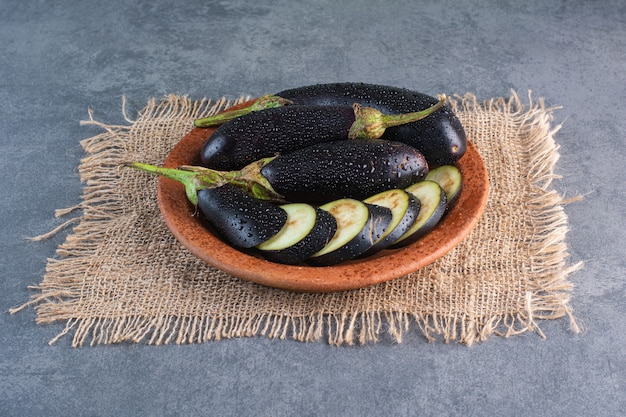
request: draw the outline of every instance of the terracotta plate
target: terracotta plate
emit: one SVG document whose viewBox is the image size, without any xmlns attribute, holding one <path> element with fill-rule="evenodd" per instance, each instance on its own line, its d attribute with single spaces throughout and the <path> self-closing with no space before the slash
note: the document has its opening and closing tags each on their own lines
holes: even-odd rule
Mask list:
<svg viewBox="0 0 626 417">
<path fill-rule="evenodd" d="M 442 220 L 437 227 L 418 241 L 401 249 L 383 251 L 371 257 L 327 267 L 297 266 L 277 264 L 239 251 L 228 245 L 210 232 L 198 217 L 193 215 L 194 209 L 187 199 L 182 184 L 160 177 L 158 185 L 158 204 L 165 222 L 176 238 L 193 254 L 216 268 L 243 279 L 263 285 L 287 290 L 307 292 L 328 292 L 355 289 L 380 283 L 411 273 L 435 261 L 453 249 L 475 226 L 483 212 L 486 205 L 489 185 L 486 168 L 475 147 L 469 142 L 467 152 L 458 163 L 464 179 L 462 191 L 456 204 Z M 199 153 L 205 141 L 214 129 L 203 129 L 195 128 L 175 146 L 163 164 L 168 167 L 199 164 Z"/>
</svg>

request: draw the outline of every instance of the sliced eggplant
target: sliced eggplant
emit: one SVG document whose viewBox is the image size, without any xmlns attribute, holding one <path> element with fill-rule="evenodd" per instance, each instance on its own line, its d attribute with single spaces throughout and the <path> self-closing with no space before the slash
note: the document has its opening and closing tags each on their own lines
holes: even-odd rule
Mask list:
<svg viewBox="0 0 626 417">
<path fill-rule="evenodd" d="M 281 230 L 274 236 L 256 247 L 265 259 L 270 261 L 285 264 L 297 264 L 307 259 L 325 246 L 334 235 L 337 228 L 337 223 L 334 217 L 327 211 L 302 203 L 291 203 L 280 206 L 287 212 L 287 221 Z"/>
<path fill-rule="evenodd" d="M 241 248 L 251 248 L 264 242 L 280 232 L 287 220 L 287 212 L 282 208 L 269 202 L 257 199 L 234 186 L 227 184 L 216 188 L 204 188 L 197 192 L 197 203 L 201 213 L 223 239 L 233 246 Z"/>
<path fill-rule="evenodd" d="M 364 253 L 362 256 L 369 256 L 390 246 L 406 233 L 417 219 L 420 209 L 420 204 L 416 197 L 402 189 L 391 189 L 377 194 L 364 200 L 365 203 L 385 207 L 391 210 L 392 215 L 392 219 L 387 229 L 380 240 Z"/>
<path fill-rule="evenodd" d="M 458 198 L 462 189 L 462 176 L 459 168 L 453 165 L 443 165 L 432 170 L 427 174 L 426 179 L 438 183 L 446 193 L 447 203 L 448 208 L 452 207 Z"/>
<path fill-rule="evenodd" d="M 358 257 L 380 240 L 392 219 L 392 211 L 385 207 L 371 205 L 355 199 L 340 199 L 328 203 L 319 207 L 334 216 L 337 222 L 337 230 L 326 246 L 309 258 L 308 262 L 317 266 L 325 266 L 332 265 Z"/>
<path fill-rule="evenodd" d="M 408 124 L 425 118 L 445 105 L 447 99 L 443 96 L 421 111 L 390 114 L 384 114 L 370 107 L 354 106 L 352 101 L 340 106 L 310 105 L 278 107 L 254 112 L 238 117 L 223 124 L 213 132 L 206 142 L 200 153 L 203 166 L 218 170 L 237 170 L 259 159 L 273 156 L 278 153 L 285 154 L 319 143 L 353 139 L 377 139 L 385 133 L 386 129 Z M 203 119 L 197 119 L 194 124 L 204 126 Z"/>
<path fill-rule="evenodd" d="M 420 211 L 416 220 L 406 233 L 391 246 L 395 248 L 407 245 L 414 242 L 423 236 L 435 227 L 444 214 L 446 209 L 446 195 L 444 190 L 435 182 L 426 180 L 414 184 L 406 188 L 406 191 L 414 195 L 420 201 Z"/>
</svg>

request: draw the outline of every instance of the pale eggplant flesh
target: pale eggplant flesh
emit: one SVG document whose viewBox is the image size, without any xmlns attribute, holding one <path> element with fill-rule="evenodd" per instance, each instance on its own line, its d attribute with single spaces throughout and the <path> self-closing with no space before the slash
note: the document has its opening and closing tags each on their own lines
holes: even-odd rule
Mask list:
<svg viewBox="0 0 626 417">
<path fill-rule="evenodd" d="M 462 190 L 462 175 L 460 170 L 457 166 L 451 165 L 443 165 L 432 170 L 427 174 L 426 179 L 432 181 L 437 182 L 446 193 L 447 205 L 448 210 L 455 204 Z"/>
<path fill-rule="evenodd" d="M 416 220 L 406 233 L 397 240 L 392 246 L 394 248 L 405 246 L 416 241 L 432 230 L 440 221 L 446 211 L 446 196 L 444 190 L 435 182 L 425 180 L 407 187 L 406 191 L 414 195 L 420 202 L 420 211 Z"/>
<path fill-rule="evenodd" d="M 420 203 L 415 196 L 402 189 L 393 189 L 379 193 L 364 200 L 366 203 L 389 208 L 392 213 L 392 220 L 387 230 L 379 241 L 375 244 L 362 255 L 364 257 L 372 255 L 392 245 L 409 230 L 418 217 L 420 209 Z"/>
<path fill-rule="evenodd" d="M 273 262 L 285 264 L 297 264 L 304 261 L 324 247 L 334 235 L 337 228 L 337 223 L 334 217 L 328 212 L 319 208 L 303 203 L 293 203 L 280 206 L 287 212 L 287 221 L 279 233 L 255 248 L 266 259 Z"/>
<path fill-rule="evenodd" d="M 346 261 L 357 258 L 379 241 L 393 218 L 391 212 L 388 208 L 367 204 L 355 199 L 339 199 L 321 206 L 320 208 L 332 214 L 337 219 L 337 229 L 333 237 L 326 246 L 309 258 L 308 263 L 317 266 L 325 266 L 334 265 Z"/>
</svg>

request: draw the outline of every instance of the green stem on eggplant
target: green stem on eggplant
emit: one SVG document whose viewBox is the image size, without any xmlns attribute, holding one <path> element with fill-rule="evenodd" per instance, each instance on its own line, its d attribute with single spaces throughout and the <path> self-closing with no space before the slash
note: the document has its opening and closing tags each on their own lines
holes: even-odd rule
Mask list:
<svg viewBox="0 0 626 417">
<path fill-rule="evenodd" d="M 232 110 L 227 110 L 218 114 L 194 120 L 194 126 L 203 128 L 217 126 L 233 119 L 252 112 L 277 107 L 279 107 L 293 103 L 292 101 L 273 95 L 268 94 L 260 97 L 254 101 L 251 105 L 240 109 Z"/>
<path fill-rule="evenodd" d="M 439 101 L 435 104 L 427 109 L 421 111 L 402 114 L 392 114 L 394 115 L 385 114 L 371 107 L 363 107 L 357 103 L 353 105 L 355 116 L 355 120 L 350 129 L 348 135 L 349 139 L 376 139 L 382 136 L 387 128 L 402 125 L 408 123 L 417 121 L 428 116 L 443 106 L 447 99 L 445 93 L 438 96 Z"/>
<path fill-rule="evenodd" d="M 219 171 L 197 166 L 182 166 L 178 168 L 168 168 L 137 162 L 126 163 L 123 166 L 157 175 L 177 181 L 184 185 L 187 198 L 196 207 L 198 203 L 197 192 L 203 189 L 219 187 L 226 184 L 230 184 L 237 187 L 258 199 L 280 203 L 285 202 L 284 197 L 277 193 L 261 173 L 261 169 L 275 157 L 268 157 L 252 163 L 238 171 Z"/>
</svg>

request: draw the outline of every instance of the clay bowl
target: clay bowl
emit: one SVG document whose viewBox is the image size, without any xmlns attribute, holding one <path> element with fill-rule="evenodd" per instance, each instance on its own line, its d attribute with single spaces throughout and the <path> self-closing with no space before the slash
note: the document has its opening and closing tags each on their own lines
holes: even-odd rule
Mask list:
<svg viewBox="0 0 626 417">
<path fill-rule="evenodd" d="M 401 249 L 385 250 L 373 256 L 328 267 L 298 266 L 273 263 L 231 247 L 210 231 L 199 217 L 194 215 L 194 209 L 187 199 L 182 185 L 166 178 L 160 178 L 158 184 L 158 204 L 165 222 L 177 240 L 193 254 L 214 267 L 239 278 L 267 286 L 287 290 L 303 292 L 329 292 L 356 289 L 377 284 L 400 277 L 418 270 L 442 257 L 457 245 L 476 225 L 486 206 L 489 186 L 486 167 L 475 147 L 470 142 L 466 153 L 457 164 L 464 178 L 463 189 L 454 207 L 449 211 L 436 228 L 416 242 Z M 164 166 L 199 165 L 199 153 L 204 143 L 215 129 L 194 128 L 177 144 L 165 160 Z"/>
</svg>

